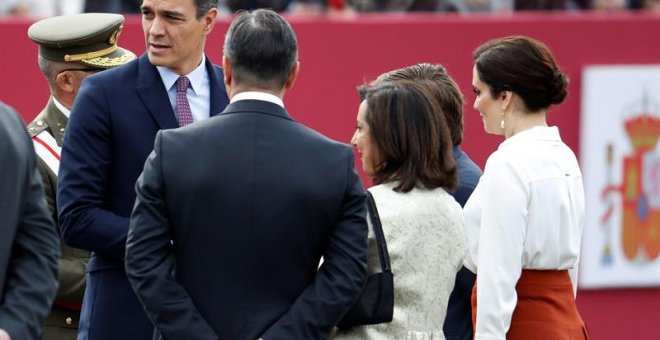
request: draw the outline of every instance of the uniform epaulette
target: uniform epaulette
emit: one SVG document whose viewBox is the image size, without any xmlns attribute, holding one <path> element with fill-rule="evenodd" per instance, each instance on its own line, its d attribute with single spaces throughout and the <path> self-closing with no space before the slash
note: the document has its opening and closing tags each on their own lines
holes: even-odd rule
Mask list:
<svg viewBox="0 0 660 340">
<path fill-rule="evenodd" d="M 27 131 L 29 135 L 31 138 L 36 136 L 48 128 L 48 126 L 45 120 L 43 119 L 36 119 L 27 125 Z"/>
</svg>

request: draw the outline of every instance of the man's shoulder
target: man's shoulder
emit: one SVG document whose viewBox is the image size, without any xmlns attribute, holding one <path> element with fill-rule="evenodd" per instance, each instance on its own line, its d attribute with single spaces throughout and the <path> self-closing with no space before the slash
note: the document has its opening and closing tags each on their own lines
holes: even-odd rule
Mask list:
<svg viewBox="0 0 660 340">
<path fill-rule="evenodd" d="M 219 72 L 223 72 L 223 68 L 219 65 L 215 64 L 211 62 L 210 64 L 212 67 L 214 71 Z"/>
<path fill-rule="evenodd" d="M 351 151 L 351 147 L 349 144 L 339 141 L 327 136 L 320 132 L 306 125 L 296 121 L 294 122 L 300 130 L 303 135 L 307 136 L 310 142 L 317 144 L 322 147 L 325 147 L 337 151 Z"/>
<path fill-rule="evenodd" d="M 22 125 L 19 114 L 10 106 L 0 101 L 0 126 L 13 127 L 18 125 Z"/>
<path fill-rule="evenodd" d="M 92 75 L 88 78 L 97 80 L 103 82 L 112 82 L 110 83 L 119 82 L 124 82 L 129 77 L 137 77 L 140 66 L 140 62 L 141 58 L 138 58 L 120 66 L 105 70 Z M 126 86 L 132 85 L 134 87 L 135 83 L 131 84 L 123 84 Z"/>
<path fill-rule="evenodd" d="M 0 101 L 0 136 L 3 136 L 3 140 L 0 144 L 0 155 L 6 156 L 5 151 L 14 150 L 8 154 L 14 155 L 17 159 L 2 159 L 10 164 L 17 164 L 16 160 L 25 160 L 30 159 L 29 155 L 33 155 L 33 153 L 26 151 L 32 148 L 31 142 L 25 130 L 25 126 L 19 114 L 11 107 Z M 22 150 L 17 153 L 16 150 Z"/>
<path fill-rule="evenodd" d="M 210 65 L 215 72 L 219 72 L 222 73 L 223 71 L 222 67 L 219 65 L 214 63 L 207 55 L 206 57 L 206 61 L 207 69 Z"/>
<path fill-rule="evenodd" d="M 110 98 L 120 106 L 124 103 L 130 102 L 133 94 L 136 93 L 140 83 L 144 82 L 143 78 L 143 74 L 140 70 L 139 58 L 126 64 L 87 76 L 84 80 L 78 96 L 87 98 L 91 97 L 99 99 L 103 97 Z M 72 111 L 76 111 L 75 105 Z M 81 104 L 77 106 L 86 106 Z"/>
<path fill-rule="evenodd" d="M 57 143 L 60 144 L 68 121 L 67 117 L 56 105 L 52 97 L 44 108 L 26 127 L 31 138 L 36 136 L 46 131 L 57 140 Z"/>
<path fill-rule="evenodd" d="M 29 136 L 32 138 L 38 135 L 44 131 L 47 131 L 48 127 L 48 124 L 41 114 L 40 114 L 31 122 L 26 126 Z"/>
<path fill-rule="evenodd" d="M 482 173 L 481 169 L 466 153 L 456 146 L 454 149 L 454 154 L 456 162 L 458 173 L 459 171 L 459 176 L 463 174 L 468 175 L 466 176 L 480 177 Z"/>
</svg>

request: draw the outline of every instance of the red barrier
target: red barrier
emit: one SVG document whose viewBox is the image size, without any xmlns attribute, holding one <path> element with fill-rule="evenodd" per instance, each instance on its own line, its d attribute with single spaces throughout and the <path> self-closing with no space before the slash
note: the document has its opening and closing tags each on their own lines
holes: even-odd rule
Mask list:
<svg viewBox="0 0 660 340">
<path fill-rule="evenodd" d="M 660 16 L 647 14 L 547 13 L 497 17 L 481 15 L 460 16 L 452 15 L 383 15 L 363 16 L 358 19 L 290 18 L 298 37 L 300 51 L 301 71 L 298 82 L 284 100 L 293 117 L 333 138 L 348 142 L 353 132 L 358 104 L 356 86 L 375 77 L 382 72 L 420 62 L 442 63 L 457 81 L 466 97 L 464 148 L 481 167 L 490 153 L 495 149 L 502 138 L 484 135 L 481 119 L 472 108 L 474 97 L 471 90 L 472 52 L 480 43 L 495 37 L 516 34 L 525 34 L 545 42 L 554 52 L 560 64 L 570 78 L 569 95 L 565 103 L 553 109 L 548 122 L 560 127 L 564 141 L 578 153 L 581 73 L 584 66 L 596 64 L 660 64 Z M 660 289 L 595 291 L 580 293 L 577 301 L 594 339 L 647 339 L 659 333 L 660 315 Z M 38 69 L 36 55 L 38 47 L 27 38 L 27 28 L 32 20 L 6 19 L 0 22 L 0 39 L 6 43 L 2 56 L 4 78 L 0 85 L 0 99 L 17 108 L 29 122 L 46 103 L 48 94 L 47 86 Z M 139 17 L 128 18 L 120 41 L 121 45 L 141 55 L 144 46 Z M 222 42 L 229 20 L 222 19 L 207 42 L 207 53 L 216 63 L 220 63 Z"/>
</svg>

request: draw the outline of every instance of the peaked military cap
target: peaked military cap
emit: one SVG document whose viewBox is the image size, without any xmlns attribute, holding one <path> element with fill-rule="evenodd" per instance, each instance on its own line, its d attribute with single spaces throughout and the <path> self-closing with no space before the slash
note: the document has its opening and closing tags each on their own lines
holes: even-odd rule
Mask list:
<svg viewBox="0 0 660 340">
<path fill-rule="evenodd" d="M 103 13 L 84 13 L 52 17 L 41 20 L 31 25 L 28 30 L 28 35 L 35 43 L 39 44 L 39 55 L 48 60 L 62 62 L 76 62 L 96 68 L 105 69 L 123 64 L 136 58 L 135 54 L 117 45 L 118 38 L 123 27 L 124 18 L 121 14 Z"/>
</svg>

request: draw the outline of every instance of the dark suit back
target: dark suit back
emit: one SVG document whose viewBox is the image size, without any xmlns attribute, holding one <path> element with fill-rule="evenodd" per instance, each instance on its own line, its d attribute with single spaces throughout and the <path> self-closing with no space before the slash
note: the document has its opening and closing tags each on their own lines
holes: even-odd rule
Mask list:
<svg viewBox="0 0 660 340">
<path fill-rule="evenodd" d="M 448 302 L 448 307 L 443 329 L 444 334 L 447 340 L 471 340 L 473 336 L 471 314 L 471 296 L 472 288 L 476 279 L 475 273 L 470 272 L 467 268 L 462 267 L 456 276 L 455 285 Z M 456 191 L 452 194 L 459 204 L 463 207 L 474 190 L 482 174 L 481 169 L 463 152 L 459 146 L 454 146 L 453 150 L 454 156 L 457 166 L 459 183 Z"/>
<path fill-rule="evenodd" d="M 230 104 L 222 114 L 194 126 L 162 132 L 138 185 L 138 202 L 131 221 L 127 258 L 131 260 L 148 256 L 140 241 L 133 247 L 132 240 L 146 239 L 146 230 L 159 228 L 139 200 L 153 200 L 149 192 L 155 188 L 165 197 L 164 207 L 171 230 L 176 264 L 176 279 L 183 287 L 201 316 L 221 339 L 319 339 L 323 338 L 350 305 L 363 283 L 366 263 L 366 224 L 364 220 L 364 192 L 353 165 L 353 153 L 349 146 L 335 142 L 292 120 L 281 106 L 264 101 L 244 100 Z M 129 275 L 140 296 L 149 301 L 158 301 L 164 287 L 142 283 L 151 281 L 148 273 L 142 273 L 128 261 Z M 152 318 L 164 320 L 159 327 L 166 338 L 175 338 L 191 325 L 173 325 L 166 323 L 168 313 L 154 308 Z M 345 253 L 350 253 L 362 261 L 349 261 Z M 316 275 L 321 255 L 326 262 Z M 317 304 L 321 300 L 332 303 Z"/>
<path fill-rule="evenodd" d="M 146 316 L 127 279 L 124 269 L 125 245 L 129 219 L 135 200 L 134 185 L 153 146 L 156 131 L 179 127 L 160 75 L 145 55 L 125 65 L 92 75 L 85 79 L 74 104 L 64 141 L 59 172 L 58 195 L 58 211 L 63 239 L 71 246 L 94 251 L 88 266 L 88 285 L 86 290 L 80 327 L 81 339 L 144 339 L 152 334 L 153 326 Z M 221 69 L 213 65 L 207 60 L 211 96 L 210 115 L 221 112 L 228 102 Z"/>
</svg>

